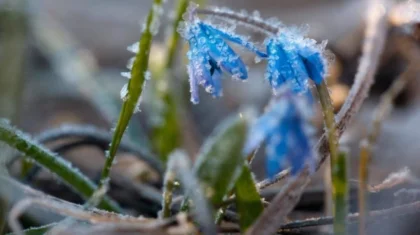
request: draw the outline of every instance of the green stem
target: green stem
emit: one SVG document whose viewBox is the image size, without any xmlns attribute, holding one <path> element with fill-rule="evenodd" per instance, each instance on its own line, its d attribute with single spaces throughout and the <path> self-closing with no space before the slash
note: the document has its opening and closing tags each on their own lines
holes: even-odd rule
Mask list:
<svg viewBox="0 0 420 235">
<path fill-rule="evenodd" d="M 128 92 L 127 97 L 123 104 L 114 134 L 110 146 L 102 173 L 99 188 L 108 183 L 109 176 L 115 157 L 117 151 L 124 133 L 133 114 L 137 107 L 138 101 L 143 90 L 143 86 L 145 81 L 145 74 L 148 68 L 149 55 L 153 37 L 152 28 L 152 22 L 155 21 L 158 14 L 157 10 L 161 8 L 162 0 L 154 0 L 153 5 L 148 14 L 146 22 L 146 27 L 141 35 L 139 43 L 139 51 L 136 55 L 131 72 L 131 78 L 128 83 Z"/>
<path fill-rule="evenodd" d="M 339 235 L 345 235 L 347 230 L 346 226 L 347 212 L 348 214 L 347 203 L 348 187 L 347 164 L 347 153 L 343 151 L 339 152 L 334 170 L 332 173 L 333 180 L 334 196 L 334 234 Z"/>
<path fill-rule="evenodd" d="M 5 121 L 0 120 L 0 141 L 4 142 L 11 147 L 16 149 L 23 153 L 26 157 L 35 161 L 59 177 L 67 184 L 85 198 L 90 197 L 94 192 L 96 188 L 95 184 L 85 176 L 77 169 L 71 166 L 71 163 L 31 140 L 30 140 L 29 136 L 12 127 Z M 112 211 L 121 212 L 121 208 L 113 201 L 106 196 L 99 205 L 101 208 Z"/>
<path fill-rule="evenodd" d="M 316 86 L 317 88 L 324 118 L 330 153 L 330 164 L 332 184 L 332 192 L 334 203 L 334 210 L 333 208 L 334 215 L 341 213 L 342 209 L 340 204 L 341 196 L 337 194 L 337 187 L 340 183 L 335 181 L 340 180 L 335 177 L 336 171 L 339 167 L 338 157 L 337 152 L 338 154 L 338 136 L 337 136 L 335 119 L 334 110 L 327 86 L 324 80 L 321 84 Z"/>
</svg>

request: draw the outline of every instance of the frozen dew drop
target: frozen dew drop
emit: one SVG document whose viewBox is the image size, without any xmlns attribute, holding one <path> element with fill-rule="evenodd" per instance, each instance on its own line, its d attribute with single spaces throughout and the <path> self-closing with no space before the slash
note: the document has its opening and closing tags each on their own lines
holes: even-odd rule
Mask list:
<svg viewBox="0 0 420 235">
<path fill-rule="evenodd" d="M 134 64 L 135 58 L 136 57 L 131 57 L 133 58 L 130 58 L 128 62 L 126 67 L 131 70 Z"/>
<path fill-rule="evenodd" d="M 148 69 L 144 74 L 145 80 L 150 80 L 151 78 L 151 73 Z"/>
<path fill-rule="evenodd" d="M 135 43 L 127 47 L 127 50 L 133 53 L 137 54 L 139 51 L 139 42 L 135 42 Z"/>
<path fill-rule="evenodd" d="M 128 97 L 128 83 L 126 83 L 122 88 L 120 92 L 120 97 L 124 102 Z"/>
<path fill-rule="evenodd" d="M 120 73 L 122 77 L 124 77 L 128 79 L 131 79 L 131 72 L 122 72 Z"/>
</svg>

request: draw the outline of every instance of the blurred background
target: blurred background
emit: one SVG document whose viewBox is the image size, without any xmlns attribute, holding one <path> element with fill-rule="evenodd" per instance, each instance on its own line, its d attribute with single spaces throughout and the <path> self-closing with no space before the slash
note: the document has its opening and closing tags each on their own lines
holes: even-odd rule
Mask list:
<svg viewBox="0 0 420 235">
<path fill-rule="evenodd" d="M 115 123 L 121 103 L 118 93 L 127 80 L 119 74 L 126 71 L 127 60 L 133 55 L 125 49 L 137 40 L 140 34 L 140 25 L 151 5 L 151 0 L 53 0 L 7 1 L 1 0 L 0 6 L 0 116 L 10 119 L 13 124 L 27 132 L 36 135 L 47 129 L 70 123 L 92 125 L 108 131 Z M 338 111 L 346 97 L 358 64 L 363 33 L 366 1 L 360 0 L 244 0 L 240 1 L 224 0 L 208 0 L 207 5 L 228 7 L 239 10 L 244 9 L 251 13 L 257 10 L 263 18 L 276 17 L 285 24 L 306 28 L 309 36 L 319 41 L 328 40 L 328 48 L 331 53 L 329 83 L 335 107 Z M 408 166 L 414 175 L 420 175 L 420 146 L 417 142 L 420 138 L 420 119 L 419 86 L 416 79 L 412 79 L 408 87 L 397 100 L 395 109 L 384 124 L 371 167 L 371 184 L 378 184 L 391 173 Z M 245 53 L 244 57 L 250 67 L 250 77 L 246 83 L 224 79 L 224 97 L 216 100 L 201 92 L 201 105 L 186 104 L 186 115 L 190 123 L 187 135 L 191 141 L 186 147 L 193 156 L 203 140 L 223 118 L 245 106 L 253 106 L 262 111 L 270 96 L 269 85 L 263 81 L 264 64 L 254 64 L 254 58 Z M 405 29 L 391 29 L 373 90 L 362 111 L 342 139 L 343 144 L 350 149 L 350 179 L 357 179 L 359 141 L 365 136 L 371 125 L 372 112 L 378 101 L 378 97 L 405 68 L 407 63 L 398 46 L 405 34 Z M 64 156 L 72 161 L 92 178 L 97 177 L 102 167 L 103 152 L 93 147 L 82 147 L 65 152 Z M 149 111 L 159 105 L 146 97 L 141 113 L 136 114 L 129 131 L 138 137 L 136 144 L 148 147 L 148 123 L 156 121 Z M 154 42 L 151 57 L 151 67 L 163 62 L 163 51 L 165 40 L 165 29 L 171 19 L 171 14 L 163 14 L 160 32 Z M 125 174 L 137 175 L 139 171 L 147 171 L 141 163 L 133 164 L 135 158 L 127 154 L 122 154 L 115 170 Z M 46 172 L 40 172 L 32 183 L 37 187 L 59 196 L 66 197 Z M 322 207 L 322 173 L 312 181 L 307 199 L 309 207 L 316 201 L 315 211 Z M 184 63 L 185 56 L 181 53 L 177 68 L 172 77 L 179 82 L 187 79 Z M 264 179 L 263 157 L 256 159 L 253 166 L 257 179 Z M 241 33 L 251 36 L 254 41 L 261 44 L 263 36 L 238 26 Z M 167 0 L 165 13 L 172 11 L 175 0 Z M 378 204 L 373 206 L 379 208 L 393 200 L 381 195 L 389 201 L 374 200 Z M 19 173 L 19 163 L 11 165 L 11 174 Z M 417 38 L 409 38 L 418 44 Z M 417 72 L 409 75 L 417 77 Z M 77 201 L 72 195 L 68 198 Z"/>
</svg>

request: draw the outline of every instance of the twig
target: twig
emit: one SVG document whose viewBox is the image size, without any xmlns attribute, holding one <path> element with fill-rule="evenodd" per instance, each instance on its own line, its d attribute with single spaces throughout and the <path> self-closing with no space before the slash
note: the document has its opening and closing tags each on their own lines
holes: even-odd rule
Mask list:
<svg viewBox="0 0 420 235">
<path fill-rule="evenodd" d="M 372 150 L 380 133 L 383 121 L 387 118 L 393 107 L 393 102 L 396 98 L 403 90 L 409 81 L 413 78 L 415 73 L 419 71 L 418 64 L 419 66 L 420 52 L 419 47 L 411 39 L 403 41 L 401 39 L 398 44 L 407 44 L 405 45 L 400 45 L 398 49 L 404 54 L 409 63 L 406 69 L 392 84 L 387 91 L 382 94 L 380 101 L 374 112 L 371 128 L 372 128 L 368 134 L 361 142 L 359 172 L 359 193 L 358 197 L 360 217 L 359 232 L 361 235 L 365 234 L 365 227 L 366 213 L 368 210 L 366 203 L 366 191 L 368 187 L 368 168 L 371 160 Z"/>
<path fill-rule="evenodd" d="M 18 188 L 29 197 L 20 201 L 20 202 L 15 205 L 9 213 L 8 221 L 12 229 L 16 232 L 20 231 L 21 227 L 17 219 L 28 207 L 35 204 L 40 205 L 62 215 L 68 215 L 73 216 L 76 218 L 87 220 L 93 220 L 93 222 L 107 222 L 119 220 L 129 221 L 139 221 L 138 218 L 127 216 L 122 217 L 121 215 L 114 213 L 96 209 L 87 211 L 80 205 L 74 204 L 40 192 L 22 184 L 10 178 L 0 177 L 0 181 L 3 188 L 12 187 Z"/>
<path fill-rule="evenodd" d="M 391 219 L 400 217 L 405 216 L 411 216 L 414 214 L 420 214 L 420 201 L 415 202 L 387 209 L 381 210 L 377 210 L 369 212 L 367 218 L 369 223 L 377 221 L 380 221 L 384 219 Z M 300 229 L 308 227 L 313 227 L 317 226 L 330 225 L 334 223 L 334 217 L 330 216 L 326 217 L 311 218 L 303 220 L 299 220 L 284 224 L 279 226 L 279 230 L 276 232 L 280 232 L 287 231 L 293 229 Z M 358 224 L 360 215 L 357 213 L 352 213 L 347 216 L 347 224 Z M 239 232 L 238 228 L 234 229 L 231 229 L 230 232 Z"/>
<path fill-rule="evenodd" d="M 253 17 L 247 14 L 243 13 L 238 13 L 231 10 L 227 8 L 208 8 L 206 9 L 198 9 L 195 11 L 199 14 L 202 14 L 214 16 L 219 17 L 224 19 L 233 20 L 238 22 L 249 26 L 253 26 L 253 28 L 270 35 L 276 34 L 280 29 L 276 24 L 271 25 L 267 23 L 264 19 L 257 17 Z"/>
<path fill-rule="evenodd" d="M 277 194 L 275 198 L 271 202 L 270 206 L 265 209 L 262 214 L 248 230 L 246 234 L 248 235 L 252 235 L 256 234 L 260 235 L 269 235 L 275 233 L 278 228 L 278 224 L 283 223 L 286 216 L 292 211 L 299 200 L 301 196 L 304 189 L 309 182 L 309 178 L 308 171 L 304 171 L 296 178 L 292 178 L 290 183 L 283 187 L 281 192 Z"/>
</svg>

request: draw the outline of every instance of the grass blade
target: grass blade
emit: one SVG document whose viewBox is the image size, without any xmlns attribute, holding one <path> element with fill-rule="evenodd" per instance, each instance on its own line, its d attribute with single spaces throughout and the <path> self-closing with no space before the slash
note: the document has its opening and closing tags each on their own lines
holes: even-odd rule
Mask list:
<svg viewBox="0 0 420 235">
<path fill-rule="evenodd" d="M 46 232 L 58 224 L 56 223 L 53 223 L 42 226 L 36 227 L 27 229 L 22 231 L 23 234 L 28 235 L 42 235 L 46 234 Z M 15 233 L 8 233 L 10 234 L 5 234 L 8 235 L 15 235 Z"/>
<path fill-rule="evenodd" d="M 95 184 L 85 176 L 77 169 L 71 166 L 71 163 L 31 140 L 28 135 L 25 134 L 11 126 L 4 120 L 0 120 L 0 141 L 4 142 L 11 147 L 16 149 L 23 153 L 25 157 L 30 158 L 56 175 L 60 178 L 75 191 L 85 198 L 91 197 L 96 188 Z M 106 196 L 99 205 L 101 208 L 112 211 L 120 212 L 121 210 L 117 204 Z"/>
</svg>

